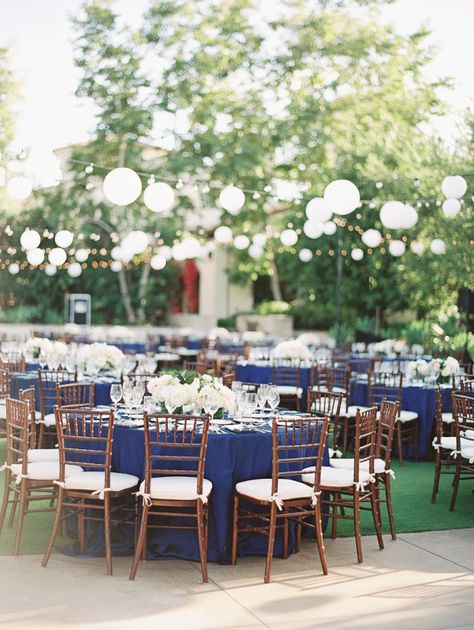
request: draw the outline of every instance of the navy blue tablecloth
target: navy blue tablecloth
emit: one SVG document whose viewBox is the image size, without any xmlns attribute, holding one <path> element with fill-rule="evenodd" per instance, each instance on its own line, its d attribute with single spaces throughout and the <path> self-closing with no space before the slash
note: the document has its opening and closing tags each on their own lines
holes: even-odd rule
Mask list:
<svg viewBox="0 0 474 630">
<path fill-rule="evenodd" d="M 272 383 L 273 375 L 273 367 L 270 365 L 258 365 L 251 363 L 244 363 L 236 365 L 236 380 L 243 382 L 268 384 Z M 303 395 L 301 400 L 302 406 L 302 410 L 306 410 L 306 393 L 310 383 L 310 367 L 304 367 L 300 369 L 300 385 L 303 389 Z M 295 373 L 296 375 L 296 368 L 294 368 Z"/>
<path fill-rule="evenodd" d="M 10 396 L 13 398 L 18 399 L 20 390 L 35 387 L 36 401 L 36 409 L 40 411 L 40 397 L 38 376 L 37 372 L 28 372 L 26 373 L 21 372 L 11 374 L 10 389 Z M 111 405 L 110 392 L 111 382 L 99 382 L 94 384 L 94 401 L 96 405 Z M 53 404 L 45 412 L 50 414 L 53 410 Z"/>
<path fill-rule="evenodd" d="M 416 412 L 419 417 L 419 458 L 432 458 L 432 449 L 431 444 L 434 430 L 435 412 L 435 389 L 421 386 L 403 386 L 402 397 L 402 409 Z M 350 397 L 349 404 L 354 405 L 368 406 L 369 402 L 368 385 L 367 381 L 353 380 L 351 384 Z M 443 411 L 451 411 L 451 388 L 442 387 L 441 391 Z"/>
<path fill-rule="evenodd" d="M 271 428 L 264 433 L 227 433 L 209 435 L 205 471 L 205 477 L 211 481 L 213 486 L 209 502 L 209 539 L 208 560 L 228 564 L 231 553 L 233 491 L 236 483 L 250 479 L 271 477 L 272 452 Z M 132 474 L 143 480 L 145 472 L 144 431 L 140 429 L 115 426 L 114 431 L 112 466 L 113 471 Z M 148 530 L 148 559 L 156 559 L 174 557 L 192 560 L 200 560 L 196 532 L 192 530 L 176 530 L 171 525 L 168 529 Z M 239 555 L 266 555 L 267 538 L 249 532 L 239 536 Z M 86 555 L 104 555 L 102 523 L 88 522 L 86 536 Z M 121 526 L 116 528 L 112 540 L 113 553 L 117 555 L 128 555 L 133 553 L 132 527 Z M 278 534 L 275 547 L 275 555 L 282 555 L 282 540 Z M 294 547 L 294 530 L 290 528 L 290 552 Z M 65 553 L 80 554 L 77 543 Z M 324 464 L 329 466 L 329 457 L 326 449 Z"/>
</svg>

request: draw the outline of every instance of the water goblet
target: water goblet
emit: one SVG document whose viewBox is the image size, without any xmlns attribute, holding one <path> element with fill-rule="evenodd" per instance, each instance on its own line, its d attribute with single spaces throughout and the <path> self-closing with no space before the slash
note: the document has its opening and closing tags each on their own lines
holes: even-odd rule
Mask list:
<svg viewBox="0 0 474 630">
<path fill-rule="evenodd" d="M 275 412 L 280 402 L 280 395 L 277 388 L 275 386 L 271 386 L 269 390 L 268 397 L 268 403 L 271 409 L 273 414 L 275 414 Z"/>
<path fill-rule="evenodd" d="M 114 413 L 117 413 L 117 405 L 120 400 L 122 397 L 122 386 L 119 384 L 115 383 L 111 385 L 110 392 L 110 398 L 111 400 L 114 404 Z"/>
</svg>

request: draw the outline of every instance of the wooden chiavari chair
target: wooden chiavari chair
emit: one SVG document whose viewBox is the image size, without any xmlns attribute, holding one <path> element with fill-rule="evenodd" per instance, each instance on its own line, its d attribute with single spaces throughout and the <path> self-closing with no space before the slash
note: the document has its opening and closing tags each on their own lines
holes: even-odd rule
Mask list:
<svg viewBox="0 0 474 630">
<path fill-rule="evenodd" d="M 0 367 L 0 437 L 5 436 L 6 434 L 6 399 L 10 393 L 10 374 L 9 370 Z"/>
<path fill-rule="evenodd" d="M 199 374 L 205 374 L 209 373 L 207 363 L 202 361 L 191 361 L 185 360 L 183 363 L 183 369 L 189 371 L 195 372 Z"/>
<path fill-rule="evenodd" d="M 79 407 L 94 407 L 94 383 L 80 383 L 64 383 L 56 385 L 56 404 L 60 407 L 68 406 Z"/>
<path fill-rule="evenodd" d="M 276 531 L 279 528 L 283 530 L 283 559 L 288 557 L 289 521 L 297 522 L 296 550 L 298 551 L 301 528 L 305 526 L 314 528 L 323 572 L 327 576 L 328 568 L 324 545 L 319 496 L 321 468 L 330 418 L 313 418 L 295 418 L 273 419 L 272 430 L 272 478 L 247 480 L 236 484 L 234 496 L 233 517 L 232 564 L 237 562 L 238 533 L 250 531 L 268 536 L 268 542 L 264 578 L 265 583 L 269 583 Z M 308 483 L 301 483 L 302 474 L 305 479 Z M 261 508 L 267 508 L 264 513 Z"/>
<path fill-rule="evenodd" d="M 321 417 L 330 417 L 329 434 L 332 430 L 332 444 L 330 450 L 330 457 L 338 451 L 339 423 L 339 419 L 341 410 L 342 398 L 342 393 L 320 390 L 308 391 L 307 400 L 307 411 L 312 414 Z"/>
<path fill-rule="evenodd" d="M 453 490 L 449 511 L 454 511 L 459 485 L 460 481 L 474 480 L 474 397 L 457 394 L 452 394 L 456 446 L 454 451 L 455 463 L 455 470 L 453 484 Z"/>
<path fill-rule="evenodd" d="M 326 363 L 317 363 L 311 366 L 310 370 L 309 379 L 309 390 L 328 390 L 327 366 L 328 367 Z"/>
<path fill-rule="evenodd" d="M 414 460 L 418 461 L 418 415 L 415 411 L 402 410 L 402 403 L 403 374 L 398 372 L 374 372 L 368 374 L 369 399 L 370 405 L 379 407 L 384 399 L 399 403 L 399 415 L 397 419 L 396 426 L 398 453 L 400 464 L 403 464 L 403 445 L 407 444 L 413 446 L 414 450 Z"/>
<path fill-rule="evenodd" d="M 11 372 L 25 372 L 26 368 L 25 360 L 22 355 L 3 355 L 0 359 L 0 369 L 5 369 Z"/>
<path fill-rule="evenodd" d="M 391 478 L 395 476 L 391 466 L 391 457 L 395 425 L 398 415 L 399 407 L 398 402 L 393 402 L 384 400 L 381 405 L 377 423 L 377 429 L 375 449 L 374 468 L 374 474 L 376 482 L 377 498 L 377 504 L 386 503 L 392 539 L 396 541 L 396 531 L 391 493 Z M 353 469 L 354 463 L 354 458 L 335 458 L 331 460 L 331 466 L 338 468 Z M 362 470 L 367 471 L 369 464 L 363 462 L 360 466 Z M 379 511 L 379 519 L 381 522 L 380 509 Z"/>
<path fill-rule="evenodd" d="M 138 488 L 138 477 L 128 474 L 111 472 L 114 419 L 113 411 L 106 411 L 83 407 L 56 407 L 55 412 L 59 446 L 59 465 L 58 498 L 55 519 L 48 545 L 41 566 L 47 566 L 61 524 L 63 511 L 77 511 L 79 544 L 83 552 L 85 545 L 85 525 L 87 520 L 104 521 L 105 552 L 107 571 L 107 575 L 112 575 L 111 524 L 116 522 L 136 525 L 136 509 L 133 509 L 133 520 L 127 520 L 124 515 L 131 510 L 129 506 L 131 493 Z M 68 474 L 68 470 L 71 466 L 80 467 L 77 472 Z"/>
<path fill-rule="evenodd" d="M 322 466 L 321 471 L 321 478 L 320 489 L 324 492 L 322 500 L 323 508 L 332 510 L 322 513 L 332 519 L 332 538 L 336 538 L 337 530 L 337 520 L 342 519 L 353 519 L 358 562 L 363 561 L 360 525 L 360 510 L 364 509 L 372 512 L 375 528 L 380 550 L 384 547 L 381 530 L 380 515 L 377 501 L 378 495 L 375 474 L 375 457 L 377 438 L 377 407 L 372 407 L 365 411 L 359 411 L 356 416 L 355 423 L 354 456 L 352 469 L 337 468 L 330 466 Z M 306 482 L 311 482 L 311 474 L 306 474 L 301 478 Z M 352 515 L 346 513 L 347 509 L 352 510 Z"/>
<path fill-rule="evenodd" d="M 76 374 L 63 370 L 46 370 L 38 369 L 38 377 L 40 400 L 40 409 L 41 417 L 39 421 L 40 427 L 38 445 L 41 449 L 46 440 L 56 443 L 56 437 L 57 433 L 55 423 L 56 420 L 53 408 L 56 404 L 57 386 L 64 383 L 72 383 L 76 381 Z"/>
<path fill-rule="evenodd" d="M 35 409 L 36 399 L 35 388 L 32 387 L 25 390 L 19 390 L 19 399 L 24 402 L 27 402 L 29 406 L 30 418 L 30 447 L 28 451 L 28 462 L 34 463 L 39 462 L 59 462 L 59 452 L 57 448 L 44 449 L 36 447 L 37 443 L 37 433 L 38 413 Z"/>
<path fill-rule="evenodd" d="M 456 438 L 453 434 L 454 430 L 454 418 L 451 413 L 449 414 L 451 422 L 447 425 L 444 419 L 442 411 L 442 401 L 441 392 L 439 386 L 435 391 L 435 435 L 432 444 L 435 451 L 435 470 L 432 494 L 431 502 L 435 504 L 437 495 L 439 488 L 439 484 L 441 475 L 449 475 L 453 476 L 455 473 L 455 460 L 453 456 L 456 450 Z M 448 425 L 450 429 L 449 435 L 445 435 L 445 429 Z"/>
<path fill-rule="evenodd" d="M 130 575 L 131 581 L 135 578 L 141 555 L 146 557 L 148 528 L 169 528 L 170 525 L 160 524 L 160 518 L 167 517 L 191 519 L 195 520 L 195 525 L 172 525 L 173 529 L 193 529 L 197 530 L 202 576 L 204 582 L 208 581 L 207 563 L 208 529 L 208 501 L 212 488 L 212 483 L 204 477 L 204 473 L 209 427 L 209 416 L 186 416 L 159 414 L 145 414 L 144 421 L 145 449 L 145 479 L 140 486 L 137 496 L 143 496 L 143 504 L 140 531 Z M 149 523 L 150 519 L 156 519 L 154 523 Z"/>
<path fill-rule="evenodd" d="M 301 369 L 299 366 L 293 367 L 274 365 L 272 369 L 272 384 L 276 386 L 282 400 L 289 401 L 294 403 L 297 411 L 300 411 L 301 407 L 301 401 L 303 394 L 303 389 L 300 384 L 301 382 Z"/>
<path fill-rule="evenodd" d="M 474 396 L 474 375 L 464 375 L 460 382 L 460 390 L 463 395 L 468 396 Z"/>
<path fill-rule="evenodd" d="M 36 512 L 45 512 L 54 511 L 52 504 L 57 491 L 53 481 L 59 478 L 59 462 L 48 461 L 36 462 L 29 462 L 28 457 L 32 442 L 31 428 L 32 424 L 30 402 L 22 401 L 7 398 L 7 459 L 5 465 L 6 472 L 5 479 L 5 487 L 0 515 L 0 533 L 3 525 L 8 505 L 12 504 L 8 526 L 12 526 L 16 508 L 18 505 L 18 517 L 13 555 L 19 555 L 25 514 Z M 29 508 L 32 502 L 49 500 L 51 507 Z M 67 474 L 82 469 L 79 467 L 68 467 Z"/>
</svg>

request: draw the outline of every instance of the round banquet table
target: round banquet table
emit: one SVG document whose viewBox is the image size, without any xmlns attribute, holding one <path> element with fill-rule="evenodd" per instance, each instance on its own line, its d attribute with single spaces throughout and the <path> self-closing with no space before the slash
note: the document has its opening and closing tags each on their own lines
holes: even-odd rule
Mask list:
<svg viewBox="0 0 474 630">
<path fill-rule="evenodd" d="M 236 483 L 254 478 L 271 477 L 272 452 L 271 428 L 264 432 L 209 433 L 205 470 L 205 477 L 211 481 L 213 486 L 209 502 L 209 537 L 208 560 L 228 564 L 231 553 L 233 491 Z M 114 430 L 112 465 L 113 471 L 136 475 L 140 480 L 144 479 L 145 468 L 144 429 L 115 425 Z M 169 528 L 148 530 L 148 560 L 173 557 L 198 561 L 199 555 L 196 531 L 190 530 L 175 530 L 171 523 Z M 119 525 L 114 528 L 112 539 L 112 550 L 115 555 L 129 555 L 133 553 L 133 532 L 131 526 Z M 101 522 L 87 521 L 85 555 L 104 555 L 103 528 Z M 239 555 L 265 555 L 267 544 L 266 537 L 249 532 L 239 535 Z M 80 555 L 78 542 L 63 549 L 65 553 Z M 282 555 L 282 537 L 277 533 L 275 555 Z M 294 528 L 290 527 L 290 552 L 294 547 Z M 326 448 L 323 463 L 329 466 L 329 456 Z M 74 524 L 70 524 L 68 531 L 74 536 Z"/>
<path fill-rule="evenodd" d="M 418 456 L 421 458 L 431 459 L 432 455 L 431 443 L 433 438 L 435 415 L 435 389 L 432 387 L 413 385 L 404 385 L 402 389 L 402 409 L 417 412 L 419 418 L 419 451 Z M 349 405 L 354 405 L 369 406 L 369 397 L 367 380 L 352 380 L 351 384 Z M 451 387 L 447 386 L 441 386 L 442 406 L 442 410 L 447 412 L 451 411 Z M 407 456 L 413 455 L 408 451 Z"/>
<path fill-rule="evenodd" d="M 15 399 L 19 399 L 19 391 L 22 389 L 27 389 L 31 387 L 35 387 L 36 403 L 36 409 L 40 411 L 40 402 L 39 381 L 37 372 L 20 372 L 11 374 L 10 389 L 10 396 Z M 112 382 L 94 382 L 94 401 L 96 405 L 110 405 L 111 403 L 110 394 Z M 45 411 L 45 413 L 51 413 L 53 410 L 53 403 Z"/>
</svg>

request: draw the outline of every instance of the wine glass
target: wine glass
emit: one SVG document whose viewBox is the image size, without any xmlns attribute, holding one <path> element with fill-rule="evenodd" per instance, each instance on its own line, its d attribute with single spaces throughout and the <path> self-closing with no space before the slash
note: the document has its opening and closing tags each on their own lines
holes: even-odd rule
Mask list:
<svg viewBox="0 0 474 630">
<path fill-rule="evenodd" d="M 46 367 L 47 363 L 47 357 L 45 352 L 43 351 L 45 350 L 40 350 L 38 361 L 41 368 L 42 369 L 44 369 Z"/>
<path fill-rule="evenodd" d="M 127 415 L 128 415 L 130 419 L 131 412 L 131 406 L 133 398 L 133 385 L 130 384 L 130 382 L 126 382 L 123 386 L 122 393 L 123 398 L 126 408 Z"/>
<path fill-rule="evenodd" d="M 110 392 L 110 398 L 111 400 L 114 404 L 114 413 L 118 412 L 117 411 L 117 405 L 120 400 L 122 397 L 122 386 L 119 384 L 115 383 L 111 385 Z"/>
<path fill-rule="evenodd" d="M 176 402 L 171 399 L 168 399 L 164 401 L 165 406 L 168 413 L 168 414 L 172 415 L 175 410 L 177 407 L 177 406 Z"/>
<path fill-rule="evenodd" d="M 211 425 L 215 414 L 219 408 L 219 406 L 215 399 L 215 397 L 209 394 L 204 396 L 202 403 L 203 403 L 203 407 L 205 414 L 210 415 L 211 419 Z M 217 433 L 221 433 L 220 427 L 216 426 L 214 431 Z"/>
<path fill-rule="evenodd" d="M 155 407 L 155 403 L 152 396 L 148 395 L 145 395 L 143 399 L 144 411 L 148 414 L 152 414 L 154 411 Z"/>
<path fill-rule="evenodd" d="M 265 410 L 265 408 L 268 396 L 268 385 L 264 384 L 262 384 L 258 389 L 257 394 L 258 407 L 263 413 Z"/>
<path fill-rule="evenodd" d="M 280 395 L 277 388 L 275 386 L 271 386 L 268 393 L 268 399 L 267 397 L 268 403 L 274 415 L 276 413 L 275 412 L 280 402 Z"/>
</svg>

